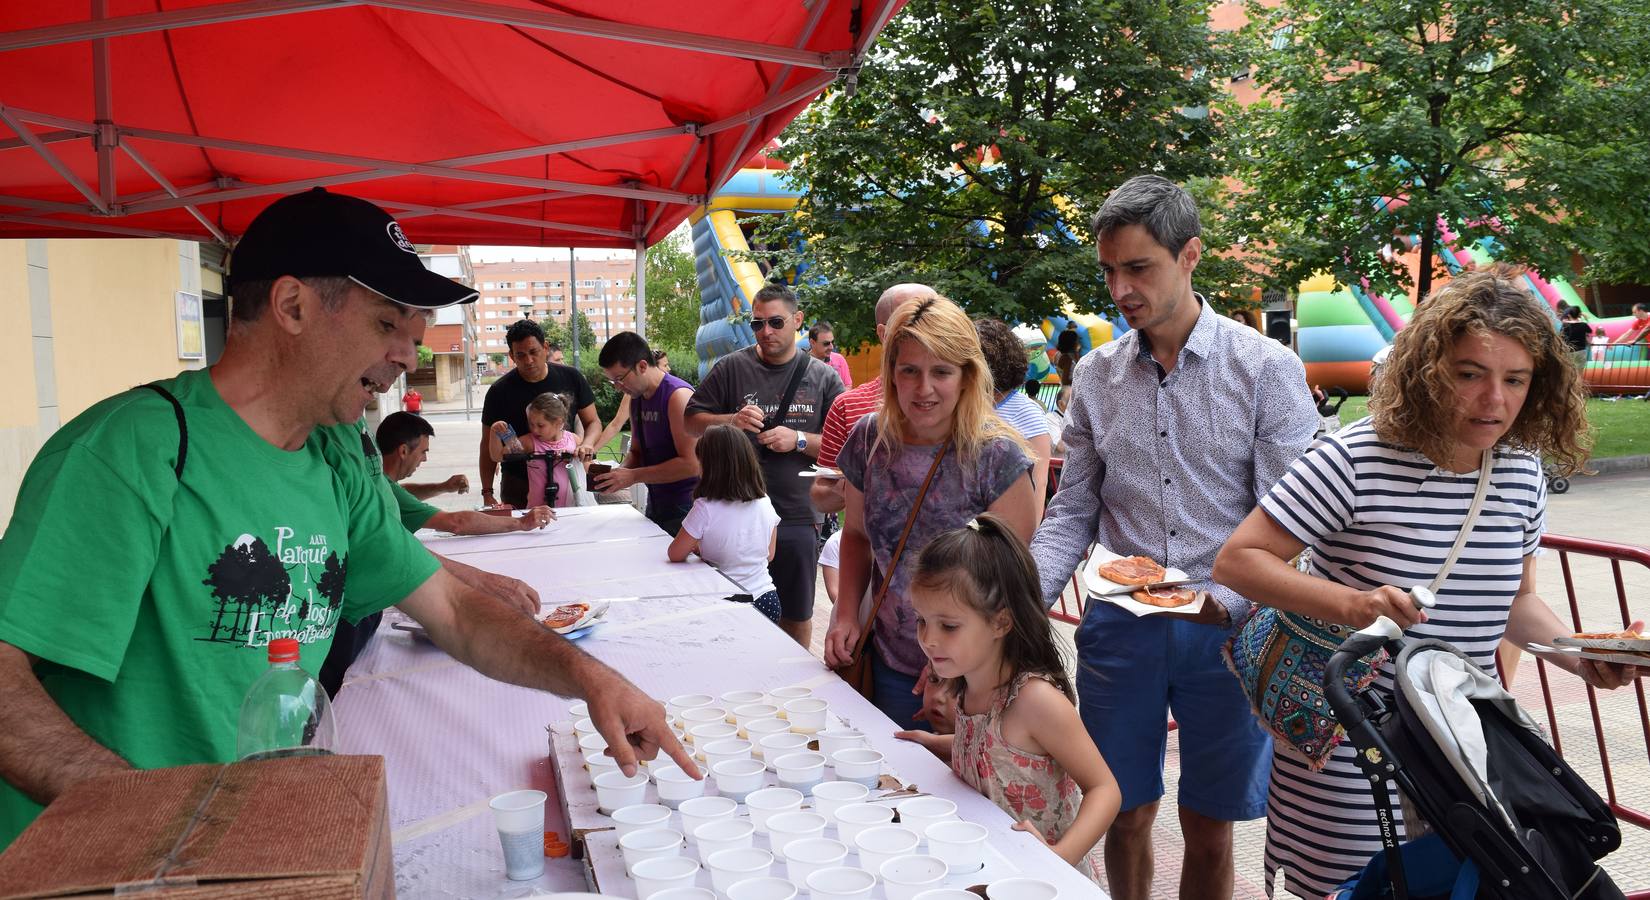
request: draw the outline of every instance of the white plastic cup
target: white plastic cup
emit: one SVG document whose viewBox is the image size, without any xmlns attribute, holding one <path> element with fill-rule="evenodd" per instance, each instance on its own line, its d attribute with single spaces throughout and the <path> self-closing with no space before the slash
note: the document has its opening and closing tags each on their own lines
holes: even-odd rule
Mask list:
<svg viewBox="0 0 1650 900">
<path fill-rule="evenodd" d="M 721 761 L 714 765 L 711 770 L 716 783 L 718 793 L 735 801 L 743 802 L 750 793 L 762 788 L 766 768 L 760 761 L 749 759 L 731 759 Z"/>
<path fill-rule="evenodd" d="M 955 802 L 942 798 L 929 796 L 909 799 L 898 804 L 897 808 L 901 824 L 922 836 L 926 836 L 926 829 L 931 825 L 956 819 L 957 809 Z"/>
<path fill-rule="evenodd" d="M 599 734 L 592 734 L 578 739 L 578 746 L 585 755 L 591 752 L 607 750 L 608 745 L 606 738 Z"/>
<path fill-rule="evenodd" d="M 730 760 L 751 759 L 753 746 L 750 741 L 734 738 L 699 744 L 701 751 L 708 766 L 713 769 L 717 763 Z"/>
<path fill-rule="evenodd" d="M 683 842 L 683 835 L 677 830 L 665 828 L 653 828 L 633 831 L 627 834 L 618 841 L 627 875 L 633 875 L 634 866 L 643 860 L 657 858 L 679 856 Z M 540 851 L 542 857 L 542 845 Z"/>
<path fill-rule="evenodd" d="M 707 705 L 683 710 L 678 716 L 684 730 L 691 733 L 693 728 L 700 725 L 715 723 L 725 724 L 726 711 L 720 707 Z"/>
<path fill-rule="evenodd" d="M 813 900 L 868 900 L 876 883 L 876 876 L 861 869 L 841 866 L 816 870 L 807 877 L 805 884 Z"/>
<path fill-rule="evenodd" d="M 534 880 L 542 875 L 544 866 L 544 809 L 547 797 L 544 792 L 535 790 L 519 790 L 505 793 L 492 798 L 489 803 L 502 847 L 508 879 L 517 881 Z"/>
<path fill-rule="evenodd" d="M 840 727 L 828 728 L 817 734 L 820 752 L 829 758 L 839 751 L 848 749 L 865 747 L 865 738 L 863 733 L 855 729 Z"/>
<path fill-rule="evenodd" d="M 776 814 L 799 809 L 804 799 L 801 792 L 789 788 L 775 787 L 755 791 L 746 797 L 745 804 L 749 812 L 751 822 L 758 833 L 768 834 L 767 825 L 769 818 Z"/>
<path fill-rule="evenodd" d="M 668 889 L 655 893 L 650 900 L 718 900 L 717 896 L 712 890 L 696 887 L 685 887 Z M 575 895 L 561 894 L 563 895 L 554 895 L 564 900 Z"/>
<path fill-rule="evenodd" d="M 696 828 L 712 821 L 733 818 L 737 812 L 737 804 L 732 798 L 706 796 L 683 801 L 678 809 L 682 822 L 682 829 L 690 842 L 695 842 L 693 835 Z"/>
<path fill-rule="evenodd" d="M 686 694 L 678 695 L 669 699 L 666 704 L 667 715 L 674 720 L 679 728 L 685 728 L 681 718 L 682 713 L 689 709 L 710 706 L 716 703 L 716 699 L 713 695 L 699 693 L 701 694 Z"/>
<path fill-rule="evenodd" d="M 662 891 L 692 887 L 700 869 L 700 862 L 684 856 L 671 856 L 646 859 L 636 863 L 632 872 L 639 900 L 648 900 Z"/>
<path fill-rule="evenodd" d="M 568 714 L 574 720 L 584 719 L 589 717 L 589 709 L 587 701 L 579 700 L 571 703 L 568 708 Z"/>
<path fill-rule="evenodd" d="M 761 737 L 754 756 L 763 760 L 770 771 L 774 770 L 773 761 L 779 757 L 807 750 L 809 741 L 808 736 L 789 732 L 787 725 L 787 730 L 778 733 L 768 734 Z M 776 722 L 781 720 L 770 720 Z"/>
<path fill-rule="evenodd" d="M 923 855 L 907 855 L 882 862 L 878 873 L 884 884 L 887 900 L 913 900 L 916 894 L 938 888 L 948 875 L 948 868 L 945 862 L 936 857 Z"/>
<path fill-rule="evenodd" d="M 700 859 L 707 860 L 716 853 L 723 850 L 749 848 L 753 846 L 755 829 L 749 822 L 741 819 L 732 818 L 713 821 L 700 826 L 694 832 Z"/>
<path fill-rule="evenodd" d="M 785 845 L 786 872 L 789 879 L 793 884 L 806 886 L 808 877 L 817 870 L 842 866 L 848 854 L 848 848 L 838 841 L 821 837 L 794 839 Z"/>
<path fill-rule="evenodd" d="M 723 693 L 718 699 L 718 704 L 727 710 L 731 711 L 743 706 L 765 702 L 765 695 L 762 691 L 748 690 L 736 690 Z M 730 724 L 735 721 L 732 717 L 727 719 Z"/>
<path fill-rule="evenodd" d="M 773 854 L 766 850 L 754 847 L 722 850 L 710 855 L 704 865 L 709 869 L 715 890 L 725 895 L 733 884 L 753 878 L 769 876 L 774 859 Z"/>
<path fill-rule="evenodd" d="M 775 717 L 773 718 L 757 719 L 746 723 L 741 729 L 744 733 L 747 739 L 758 745 L 769 735 L 786 733 L 790 733 L 790 724 L 784 720 Z"/>
<path fill-rule="evenodd" d="M 682 802 L 703 795 L 705 784 L 704 780 L 694 778 L 678 766 L 672 765 L 655 771 L 655 779 L 660 802 L 671 809 L 678 808 Z"/>
<path fill-rule="evenodd" d="M 771 704 L 759 703 L 753 703 L 734 708 L 732 712 L 736 725 L 742 732 L 746 731 L 749 722 L 778 717 L 779 709 Z"/>
<path fill-rule="evenodd" d="M 849 748 L 838 751 L 829 757 L 834 773 L 838 779 L 854 782 L 869 787 L 876 785 L 880 777 L 884 760 L 884 754 L 876 750 L 865 748 Z"/>
<path fill-rule="evenodd" d="M 989 900 L 1055 900 L 1060 893 L 1054 884 L 1040 879 L 1019 876 L 997 880 L 987 885 L 986 892 Z"/>
<path fill-rule="evenodd" d="M 815 810 L 830 822 L 835 823 L 835 814 L 838 809 L 849 804 L 865 802 L 869 795 L 869 788 L 864 785 L 848 781 L 825 781 L 813 787 L 810 792 Z"/>
<path fill-rule="evenodd" d="M 915 895 L 911 900 L 979 900 L 979 896 L 972 892 L 961 888 L 936 888 L 923 891 Z M 660 900 L 657 894 L 654 900 Z"/>
<path fill-rule="evenodd" d="M 625 776 L 622 771 L 615 770 L 597 775 L 593 779 L 598 805 L 598 812 L 610 816 L 613 811 L 625 807 L 643 803 L 649 779 L 645 773 L 638 772 L 635 776 Z"/>
<path fill-rule="evenodd" d="M 788 860 L 787 849 L 790 844 L 799 840 L 822 837 L 827 824 L 824 817 L 812 812 L 800 811 L 790 811 L 772 815 L 767 821 L 767 826 L 770 846 L 776 857 Z"/>
<path fill-rule="evenodd" d="M 774 760 L 775 769 L 780 785 L 801 791 L 807 791 L 823 780 L 826 760 L 824 756 L 816 752 L 802 751 L 778 757 Z"/>
<path fill-rule="evenodd" d="M 988 830 L 975 822 L 947 821 L 928 825 L 925 836 L 930 854 L 946 862 L 952 873 L 963 873 L 976 871 L 984 867 L 984 856 Z"/>
<path fill-rule="evenodd" d="M 767 692 L 766 702 L 782 709 L 784 704 L 792 700 L 809 698 L 814 695 L 810 688 L 798 686 L 792 686 L 773 689 Z"/>
<path fill-rule="evenodd" d="M 598 733 L 593 721 L 587 717 L 576 720 L 573 726 L 576 736 L 581 740 L 590 735 Z"/>
<path fill-rule="evenodd" d="M 810 697 L 787 701 L 782 708 L 786 718 L 790 723 L 793 731 L 805 734 L 812 734 L 825 730 L 828 702 L 822 699 Z"/>
<path fill-rule="evenodd" d="M 880 877 L 880 868 L 884 862 L 900 857 L 915 854 L 920 840 L 917 834 L 901 826 L 883 825 L 860 830 L 855 836 L 854 843 L 859 855 L 860 867 Z"/>
<path fill-rule="evenodd" d="M 693 744 L 697 747 L 702 747 L 707 744 L 737 738 L 737 728 L 733 725 L 723 722 L 698 724 L 687 733 L 687 742 Z"/>
<path fill-rule="evenodd" d="M 786 879 L 768 876 L 748 879 L 732 884 L 726 892 L 729 900 L 795 900 L 798 892 L 796 886 Z"/>
<path fill-rule="evenodd" d="M 894 810 L 889 806 L 864 802 L 845 804 L 834 810 L 834 818 L 840 840 L 851 847 L 856 846 L 856 838 L 859 833 L 869 828 L 889 825 L 893 821 Z"/>
<path fill-rule="evenodd" d="M 618 771 L 617 761 L 612 757 L 607 755 L 605 750 L 593 750 L 584 755 L 585 766 L 591 774 L 592 778 L 605 772 Z"/>
<path fill-rule="evenodd" d="M 670 809 L 665 806 L 657 804 L 638 804 L 613 810 L 611 817 L 615 823 L 617 837 L 621 839 L 632 831 L 667 827 L 670 816 Z"/>
</svg>

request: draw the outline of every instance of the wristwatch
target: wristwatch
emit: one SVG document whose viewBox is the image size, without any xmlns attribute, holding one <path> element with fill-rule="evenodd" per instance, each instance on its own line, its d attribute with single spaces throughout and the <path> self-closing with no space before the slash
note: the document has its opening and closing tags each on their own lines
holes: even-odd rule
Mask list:
<svg viewBox="0 0 1650 900">
<path fill-rule="evenodd" d="M 805 451 L 807 444 L 807 439 L 805 433 L 798 431 L 796 449 L 799 452 Z"/>
</svg>

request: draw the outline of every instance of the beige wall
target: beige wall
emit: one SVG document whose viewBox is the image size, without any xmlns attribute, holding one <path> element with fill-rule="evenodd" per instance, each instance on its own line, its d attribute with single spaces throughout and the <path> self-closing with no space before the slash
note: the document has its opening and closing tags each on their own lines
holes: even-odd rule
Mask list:
<svg viewBox="0 0 1650 900">
<path fill-rule="evenodd" d="M 201 274 L 197 244 L 168 240 L 0 240 L 0 530 L 9 522 L 21 478 L 41 445 L 59 426 L 101 399 L 135 385 L 203 364 L 177 359 L 175 295 L 178 290 L 201 292 Z"/>
</svg>

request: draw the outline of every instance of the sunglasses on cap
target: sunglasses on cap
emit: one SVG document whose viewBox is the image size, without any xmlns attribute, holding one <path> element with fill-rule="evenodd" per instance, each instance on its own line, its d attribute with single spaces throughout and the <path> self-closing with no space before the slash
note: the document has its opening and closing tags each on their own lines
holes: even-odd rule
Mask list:
<svg viewBox="0 0 1650 900">
<path fill-rule="evenodd" d="M 772 330 L 781 330 L 789 320 L 789 316 L 771 316 L 773 317 L 761 318 L 752 317 L 749 321 L 749 326 L 754 331 L 762 330 L 764 328 Z"/>
</svg>

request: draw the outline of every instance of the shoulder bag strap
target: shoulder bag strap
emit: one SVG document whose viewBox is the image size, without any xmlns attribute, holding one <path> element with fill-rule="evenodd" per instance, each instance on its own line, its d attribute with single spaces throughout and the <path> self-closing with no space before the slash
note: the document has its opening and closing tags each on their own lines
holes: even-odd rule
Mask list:
<svg viewBox="0 0 1650 900">
<path fill-rule="evenodd" d="M 764 431 L 783 424 L 791 404 L 809 366 L 809 355 L 798 347 L 796 351 L 797 360 L 793 365 L 790 377 L 778 407 L 764 424 Z"/>
<path fill-rule="evenodd" d="M 175 476 L 180 482 L 185 465 L 188 445 L 188 436 L 186 416 L 179 400 L 165 388 L 156 383 L 151 382 L 139 386 L 134 389 L 147 389 L 166 399 L 172 406 L 179 429 L 179 441 L 176 461 L 173 466 Z"/>
<path fill-rule="evenodd" d="M 870 625 L 874 623 L 887 594 L 908 538 L 932 481 L 950 446 L 949 441 L 940 447 L 920 489 L 907 520 L 866 620 L 861 626 L 861 633 L 854 650 L 853 657 L 858 658 L 870 636 Z"/>
<path fill-rule="evenodd" d="M 1429 586 L 1430 590 L 1436 593 L 1445 581 L 1464 548 L 1482 508 L 1491 479 L 1494 460 L 1494 449 L 1485 451 L 1482 455 L 1478 481 L 1472 502 L 1461 529 L 1443 565 Z"/>
</svg>

